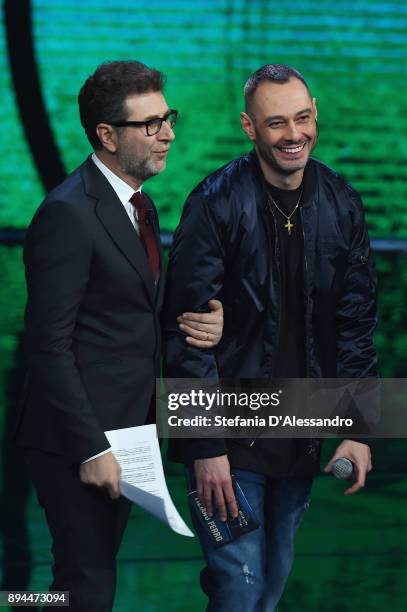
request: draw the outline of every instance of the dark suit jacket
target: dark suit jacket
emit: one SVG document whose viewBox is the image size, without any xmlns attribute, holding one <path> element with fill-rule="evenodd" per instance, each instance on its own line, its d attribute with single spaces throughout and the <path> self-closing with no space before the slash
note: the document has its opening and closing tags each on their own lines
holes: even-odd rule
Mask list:
<svg viewBox="0 0 407 612">
<path fill-rule="evenodd" d="M 80 462 L 108 448 L 104 430 L 145 424 L 152 401 L 159 362 L 160 344 L 159 313 L 164 282 L 162 264 L 159 284 L 155 289 L 147 257 L 139 238 L 123 206 L 107 180 L 89 157 L 86 162 L 49 194 L 36 213 L 27 232 L 24 254 L 28 292 L 28 299 L 25 316 L 25 342 L 28 365 L 28 376 L 16 436 L 18 445 L 64 454 L 70 463 Z M 156 237 L 159 244 L 159 231 L 157 214 L 152 203 Z"/>
</svg>

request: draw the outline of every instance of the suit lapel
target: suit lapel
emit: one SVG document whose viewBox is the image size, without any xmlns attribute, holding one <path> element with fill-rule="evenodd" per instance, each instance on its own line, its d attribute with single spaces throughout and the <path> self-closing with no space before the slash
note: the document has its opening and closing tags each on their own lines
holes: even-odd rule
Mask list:
<svg viewBox="0 0 407 612">
<path fill-rule="evenodd" d="M 97 200 L 95 211 L 97 216 L 116 245 L 134 268 L 144 282 L 150 302 L 154 303 L 155 288 L 148 258 L 137 233 L 132 225 L 122 204 L 108 181 L 89 158 L 82 168 L 82 175 L 84 180 L 86 192 Z"/>
</svg>

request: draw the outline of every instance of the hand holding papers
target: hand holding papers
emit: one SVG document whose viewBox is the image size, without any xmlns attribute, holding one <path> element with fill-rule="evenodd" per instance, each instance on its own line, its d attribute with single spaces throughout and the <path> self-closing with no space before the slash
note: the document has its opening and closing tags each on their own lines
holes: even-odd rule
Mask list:
<svg viewBox="0 0 407 612">
<path fill-rule="evenodd" d="M 177 533 L 190 537 L 194 535 L 180 516 L 170 496 L 166 483 L 163 469 L 157 435 L 156 426 L 152 424 L 143 426 L 109 431 L 105 432 L 111 446 L 112 451 L 121 467 L 121 479 L 119 483 L 121 494 L 168 525 Z"/>
</svg>

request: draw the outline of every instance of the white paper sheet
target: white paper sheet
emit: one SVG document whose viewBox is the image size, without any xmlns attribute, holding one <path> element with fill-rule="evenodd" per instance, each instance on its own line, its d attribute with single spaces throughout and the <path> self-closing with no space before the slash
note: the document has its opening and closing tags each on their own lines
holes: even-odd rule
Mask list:
<svg viewBox="0 0 407 612">
<path fill-rule="evenodd" d="M 180 516 L 170 496 L 165 479 L 162 463 L 156 428 L 154 424 L 144 426 L 113 430 L 105 432 L 117 460 L 121 467 L 121 479 L 119 483 L 121 494 L 168 525 L 177 533 L 185 536 L 194 537 L 194 535 Z"/>
</svg>

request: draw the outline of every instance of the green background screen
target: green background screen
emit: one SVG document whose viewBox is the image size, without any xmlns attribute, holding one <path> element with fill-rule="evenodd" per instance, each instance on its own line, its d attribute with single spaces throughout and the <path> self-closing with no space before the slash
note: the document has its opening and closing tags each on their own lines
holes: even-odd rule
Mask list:
<svg viewBox="0 0 407 612">
<path fill-rule="evenodd" d="M 240 126 L 243 84 L 252 72 L 265 63 L 278 62 L 293 66 L 302 72 L 317 100 L 320 135 L 314 155 L 343 175 L 362 194 L 379 276 L 379 322 L 376 338 L 382 376 L 405 377 L 406 336 L 404 306 L 407 289 L 406 255 L 407 227 L 406 201 L 407 189 L 407 4 L 403 1 L 358 0 L 250 1 L 246 0 L 102 1 L 16 0 L 4 3 L 0 34 L 0 85 L 2 105 L 3 152 L 0 167 L 0 414 L 4 428 L 14 406 L 23 371 L 19 356 L 25 293 L 21 256 L 23 232 L 49 186 L 39 167 L 39 155 L 59 163 L 60 172 L 71 173 L 91 151 L 80 124 L 76 99 L 81 84 L 103 60 L 136 59 L 167 74 L 166 98 L 169 105 L 180 110 L 175 139 L 165 172 L 145 185 L 159 209 L 161 228 L 166 238 L 176 228 L 186 195 L 205 175 L 251 148 Z M 404 611 L 407 593 L 404 577 L 406 566 L 405 441 L 380 441 L 375 450 L 375 469 L 365 491 L 352 499 L 343 498 L 340 484 L 329 478 L 317 479 L 312 506 L 298 535 L 297 562 L 279 610 L 383 610 L 384 606 Z M 198 574 L 202 564 L 198 543 L 175 536 L 135 507 L 120 555 L 116 610 L 174 611 L 204 610 L 205 600 L 199 589 Z M 49 540 L 42 513 L 5 438 L 3 458 L 3 588 L 47 588 L 50 574 Z M 181 469 L 168 464 L 169 484 L 182 514 L 187 517 Z M 48 134 L 55 148 L 50 150 L 47 139 L 41 149 L 42 131 L 32 77 L 35 72 Z M 26 43 L 30 32 L 33 47 Z"/>
</svg>

